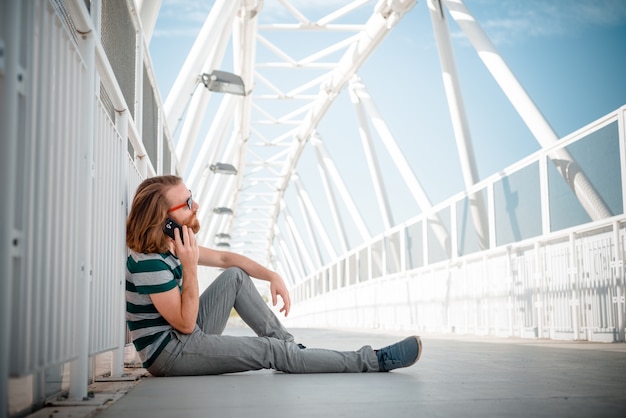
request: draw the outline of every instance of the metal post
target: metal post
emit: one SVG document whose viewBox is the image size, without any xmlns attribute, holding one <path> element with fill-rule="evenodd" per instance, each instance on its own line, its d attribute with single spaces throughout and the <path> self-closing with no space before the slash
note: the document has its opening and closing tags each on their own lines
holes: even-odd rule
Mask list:
<svg viewBox="0 0 626 418">
<path fill-rule="evenodd" d="M 534 300 L 537 318 L 537 338 L 543 338 L 543 329 L 544 325 L 543 321 L 544 309 L 544 295 L 546 290 L 543 286 L 544 283 L 543 278 L 543 265 L 541 262 L 541 256 L 540 243 L 536 241 L 534 245 L 535 269 L 533 276 L 536 282 L 533 287 L 539 289 Z"/>
<path fill-rule="evenodd" d="M 570 279 L 571 297 L 569 303 L 571 308 L 572 322 L 574 340 L 578 340 L 580 338 L 579 331 L 579 324 L 578 311 L 579 301 L 576 289 L 577 285 L 577 273 L 576 258 L 575 235 L 572 231 L 569 235 L 569 262 L 568 275 Z"/>
<path fill-rule="evenodd" d="M 506 265 L 507 269 L 507 279 L 509 283 L 508 306 L 508 336 L 513 336 L 514 334 L 515 318 L 514 313 L 515 307 L 514 288 L 514 284 L 515 280 L 513 270 L 512 252 L 512 248 L 509 244 L 506 249 L 507 253 L 507 261 Z"/>
<path fill-rule="evenodd" d="M 439 0 L 428 0 L 429 8 L 442 70 L 443 81 L 459 156 L 466 190 L 470 188 L 479 181 L 479 177 L 472 144 L 469 126 L 467 120 L 458 77 L 447 23 Z M 487 249 L 489 243 L 484 199 L 481 193 L 477 192 L 473 195 L 468 196 L 471 214 L 473 219 L 481 249 Z"/>
<path fill-rule="evenodd" d="M 616 305 L 615 309 L 617 310 L 617 322 L 616 326 L 617 330 L 617 341 L 625 341 L 624 305 L 624 295 L 622 294 L 623 280 L 623 265 L 624 267 L 622 248 L 620 244 L 619 222 L 614 220 L 613 225 L 614 267 L 616 295 L 614 302 Z"/>
<path fill-rule="evenodd" d="M 124 350 L 126 341 L 125 312 L 125 290 L 124 271 L 120 271 L 119 304 L 118 311 L 120 316 L 119 320 L 121 323 L 120 325 L 119 344 L 117 349 L 113 350 L 111 368 L 111 376 L 116 377 L 122 376 L 124 372 Z M 122 140 L 126 145 L 128 136 L 128 110 L 116 114 L 116 126 Z M 126 189 L 128 182 L 128 165 L 126 158 L 122 158 L 123 164 L 124 175 L 121 176 L 122 182 L 119 189 L 127 196 Z M 121 236 L 125 236 L 125 224 L 121 221 L 120 226 L 123 230 Z M 126 147 L 122 147 L 122 153 L 126 154 Z M 124 197 L 123 204 L 126 200 L 126 197 Z M 120 158 L 124 157 L 123 154 Z"/>
<path fill-rule="evenodd" d="M 16 194 L 16 162 L 18 134 L 18 103 L 19 85 L 23 77 L 19 69 L 19 58 L 20 32 L 19 27 L 21 2 L 17 0 L 6 1 L 3 7 L 2 25 L 4 29 L 0 34 L 5 36 L 6 43 L 3 48 L 0 44 L 5 65 L 3 88 L 1 99 L 0 123 L 2 135 L 1 141 L 3 150 L 0 154 L 0 170 L 2 181 L 0 181 L 0 195 L 5 201 L 0 207 L 0 218 L 8 227 L 8 231 L 0 235 L 0 265 L 2 269 L 0 284 L 1 305 L 0 348 L 0 414 L 8 416 L 9 408 L 8 391 L 9 387 L 11 326 L 17 326 L 11 322 L 12 303 L 13 258 L 21 243 L 14 228 L 14 220 L 15 206 L 6 202 L 13 202 Z"/>
<path fill-rule="evenodd" d="M 78 219 L 81 232 L 78 247 L 78 251 L 80 267 L 78 273 L 80 277 L 77 283 L 77 306 L 75 310 L 77 314 L 74 336 L 77 347 L 78 358 L 72 362 L 70 370 L 70 385 L 69 398 L 74 399 L 85 399 L 87 395 L 87 389 L 89 381 L 89 334 L 90 286 L 93 278 L 91 257 L 92 241 L 93 195 L 94 190 L 93 181 L 94 168 L 93 153 L 95 99 L 95 79 L 96 75 L 95 52 L 96 43 L 94 33 L 90 26 L 79 31 L 79 48 L 85 64 L 85 70 L 83 86 L 81 125 L 80 130 L 82 140 L 80 146 L 81 171 L 82 175 L 79 182 L 80 192 L 83 204 Z M 83 5 L 76 1 L 75 10 L 82 10 L 83 16 L 88 15 Z"/>
</svg>

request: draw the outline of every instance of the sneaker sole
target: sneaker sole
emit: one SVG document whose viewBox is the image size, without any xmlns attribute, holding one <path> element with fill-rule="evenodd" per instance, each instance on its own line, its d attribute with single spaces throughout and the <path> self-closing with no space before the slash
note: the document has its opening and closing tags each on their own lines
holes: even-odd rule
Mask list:
<svg viewBox="0 0 626 418">
<path fill-rule="evenodd" d="M 413 363 L 414 364 L 420 359 L 422 352 L 422 342 L 420 337 L 419 336 L 415 336 L 416 339 L 418 344 L 418 353 L 417 357 Z"/>
<path fill-rule="evenodd" d="M 422 342 L 420 337 L 418 336 L 413 336 L 411 337 L 406 337 L 405 341 L 409 339 L 409 338 L 413 338 L 416 340 L 418 348 L 418 352 L 417 356 L 414 361 L 409 364 L 405 365 L 400 368 L 410 367 L 414 365 L 420 358 L 422 353 Z"/>
</svg>

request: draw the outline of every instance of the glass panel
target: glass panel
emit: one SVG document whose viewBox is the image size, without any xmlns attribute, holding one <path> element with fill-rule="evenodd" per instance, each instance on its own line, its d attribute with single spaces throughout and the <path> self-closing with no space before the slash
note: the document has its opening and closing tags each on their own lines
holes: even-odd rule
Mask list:
<svg viewBox="0 0 626 418">
<path fill-rule="evenodd" d="M 539 163 L 536 162 L 502 179 L 494 184 L 494 192 L 496 239 L 496 245 L 502 245 L 540 235 L 542 231 L 541 222 L 541 203 Z"/>
<path fill-rule="evenodd" d="M 562 174 L 557 170 L 557 166 L 561 166 L 571 178 L 578 169 L 582 171 L 613 215 L 623 214 L 623 208 L 618 126 L 615 121 L 567 147 L 575 162 L 566 163 L 557 160 L 548 164 L 548 175 L 550 210 L 550 224 L 551 232 L 582 224 L 592 220 L 580 203 L 569 184 L 565 180 Z"/>
<path fill-rule="evenodd" d="M 370 278 L 369 265 L 368 249 L 364 247 L 359 253 L 359 261 L 358 259 L 359 267 L 359 281 L 361 282 L 366 281 Z"/>
<path fill-rule="evenodd" d="M 450 231 L 450 208 L 444 208 L 436 214 L 437 219 L 427 219 L 428 231 L 428 256 L 429 264 L 445 260 L 451 258 Z"/>
<path fill-rule="evenodd" d="M 320 294 L 321 292 L 321 277 L 319 274 L 314 276 L 314 281 L 313 279 L 314 285 L 314 296 L 316 296 Z"/>
<path fill-rule="evenodd" d="M 347 286 L 348 282 L 346 274 L 345 263 L 345 259 L 341 259 L 337 265 L 337 275 L 342 287 Z"/>
<path fill-rule="evenodd" d="M 422 243 L 423 241 L 422 221 L 408 226 L 405 230 L 406 249 L 407 269 L 408 270 L 424 266 L 423 247 Z"/>
<path fill-rule="evenodd" d="M 349 255 L 348 264 L 350 284 L 356 284 L 357 282 L 357 271 L 356 267 L 357 263 L 356 254 Z"/>
<path fill-rule="evenodd" d="M 329 291 L 332 290 L 329 276 L 327 275 L 329 274 L 322 274 L 323 279 L 322 279 L 324 283 L 324 287 L 325 291 Z"/>
<path fill-rule="evenodd" d="M 384 241 L 380 240 L 372 244 L 371 249 L 371 253 L 372 261 L 371 265 L 372 273 L 372 278 L 374 279 L 382 276 L 383 272 L 382 265 L 382 260 L 383 242 Z"/>
<path fill-rule="evenodd" d="M 401 261 L 400 256 L 401 249 L 400 244 L 400 232 L 397 232 L 389 237 L 385 237 L 386 273 L 391 274 L 396 273 L 400 271 L 400 265 Z"/>
<path fill-rule="evenodd" d="M 470 198 L 469 196 L 456 203 L 457 237 L 457 247 L 458 255 L 461 256 L 477 252 L 481 250 L 479 237 L 472 213 L 470 203 Z M 488 218 L 486 213 L 487 207 L 486 203 L 487 201 L 486 190 L 483 189 L 474 195 L 477 199 L 482 199 L 482 205 L 477 201 L 477 209 L 485 211 L 483 220 L 485 229 L 485 242 L 488 242 Z"/>
</svg>

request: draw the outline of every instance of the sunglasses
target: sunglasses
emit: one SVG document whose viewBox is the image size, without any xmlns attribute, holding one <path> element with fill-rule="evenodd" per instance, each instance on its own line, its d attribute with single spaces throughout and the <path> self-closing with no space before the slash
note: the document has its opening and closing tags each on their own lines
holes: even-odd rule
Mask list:
<svg viewBox="0 0 626 418">
<path fill-rule="evenodd" d="M 169 209 L 168 212 L 172 212 L 182 208 L 186 206 L 190 209 L 188 210 L 192 210 L 193 206 L 193 196 L 191 190 L 190 192 L 190 196 L 186 201 L 185 203 L 175 206 Z"/>
</svg>

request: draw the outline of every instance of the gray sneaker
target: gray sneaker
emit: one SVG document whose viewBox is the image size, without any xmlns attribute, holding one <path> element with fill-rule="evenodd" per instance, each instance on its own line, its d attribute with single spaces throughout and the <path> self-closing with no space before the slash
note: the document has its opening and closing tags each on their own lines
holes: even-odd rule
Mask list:
<svg viewBox="0 0 626 418">
<path fill-rule="evenodd" d="M 389 346 L 376 350 L 379 366 L 379 370 L 382 372 L 386 372 L 391 370 L 410 366 L 419 360 L 422 352 L 422 343 L 419 336 L 412 336 Z"/>
</svg>

